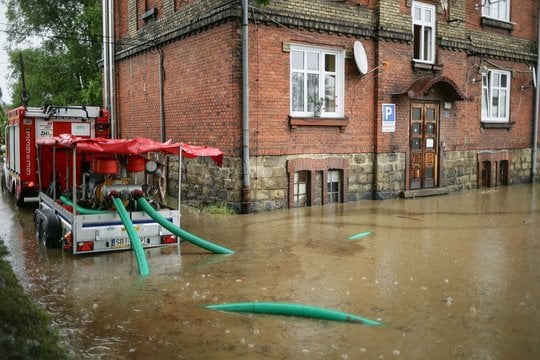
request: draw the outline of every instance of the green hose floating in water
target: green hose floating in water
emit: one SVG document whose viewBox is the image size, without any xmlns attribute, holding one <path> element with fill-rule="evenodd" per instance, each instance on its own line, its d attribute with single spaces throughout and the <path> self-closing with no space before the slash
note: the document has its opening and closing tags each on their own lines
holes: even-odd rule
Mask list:
<svg viewBox="0 0 540 360">
<path fill-rule="evenodd" d="M 192 234 L 180 228 L 160 215 L 142 196 L 137 201 L 139 207 L 145 211 L 148 215 L 165 228 L 174 234 L 180 237 L 193 244 L 203 248 L 217 254 L 233 254 L 234 251 L 203 239 Z"/>
<path fill-rule="evenodd" d="M 381 326 L 381 322 L 369 319 L 356 315 L 330 309 L 312 306 L 297 304 L 273 302 L 245 302 L 241 303 L 230 303 L 211 305 L 206 305 L 207 308 L 215 310 L 233 312 L 243 312 L 297 316 L 336 321 L 358 323 L 370 326 Z"/>
<path fill-rule="evenodd" d="M 366 236 L 368 236 L 372 234 L 372 232 L 370 231 L 367 231 L 363 232 L 353 235 L 348 238 L 348 240 L 354 240 L 362 238 Z"/>
<path fill-rule="evenodd" d="M 124 225 L 130 240 L 131 244 L 135 254 L 140 275 L 145 276 L 149 276 L 149 270 L 147 262 L 140 239 L 139 238 L 132 222 L 127 212 L 124 207 L 122 200 L 113 196 L 113 202 L 116 209 Z"/>
</svg>

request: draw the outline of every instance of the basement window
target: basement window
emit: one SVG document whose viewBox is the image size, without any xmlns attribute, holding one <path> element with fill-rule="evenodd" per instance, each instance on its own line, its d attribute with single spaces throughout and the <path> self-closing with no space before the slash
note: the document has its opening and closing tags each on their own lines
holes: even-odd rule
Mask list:
<svg viewBox="0 0 540 360">
<path fill-rule="evenodd" d="M 328 201 L 330 203 L 340 203 L 342 198 L 341 193 L 341 170 L 329 170 L 328 173 L 327 183 Z"/>
<path fill-rule="evenodd" d="M 307 188 L 308 190 L 308 171 L 299 171 L 294 173 L 294 207 L 305 207 L 308 203 Z"/>
</svg>

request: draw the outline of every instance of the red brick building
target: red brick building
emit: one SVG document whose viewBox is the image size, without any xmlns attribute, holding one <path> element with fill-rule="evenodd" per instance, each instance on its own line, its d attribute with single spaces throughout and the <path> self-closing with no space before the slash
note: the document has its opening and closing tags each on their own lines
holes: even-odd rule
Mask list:
<svg viewBox="0 0 540 360">
<path fill-rule="evenodd" d="M 184 162 L 183 200 L 208 202 L 221 201 L 248 212 L 404 195 L 446 191 L 529 182 L 533 175 L 535 107 L 535 71 L 537 60 L 538 3 L 530 0 L 464 0 L 355 0 L 272 1 L 267 7 L 250 0 L 247 26 L 243 26 L 243 2 L 239 0 L 116 0 L 115 5 L 115 103 L 118 137 L 146 136 L 218 147 L 227 155 L 223 170 L 215 169 L 202 160 Z M 243 87 L 243 45 L 247 45 L 248 87 Z M 243 92 L 249 93 L 249 112 L 242 111 Z M 168 182 L 172 194 L 176 194 L 177 178 Z"/>
</svg>

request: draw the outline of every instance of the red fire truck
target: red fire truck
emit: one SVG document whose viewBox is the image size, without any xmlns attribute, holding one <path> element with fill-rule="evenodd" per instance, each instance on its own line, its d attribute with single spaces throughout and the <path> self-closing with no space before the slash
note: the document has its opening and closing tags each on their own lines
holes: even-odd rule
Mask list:
<svg viewBox="0 0 540 360">
<path fill-rule="evenodd" d="M 8 122 L 5 133 L 6 150 L 5 159 L 1 179 L 3 189 L 15 194 L 17 206 L 21 206 L 26 203 L 37 201 L 38 190 L 38 168 L 36 162 L 37 155 L 36 150 L 36 140 L 56 136 L 63 134 L 69 134 L 84 138 L 110 137 L 110 128 L 108 112 L 95 106 L 58 106 L 26 107 L 22 106 L 8 111 Z"/>
</svg>

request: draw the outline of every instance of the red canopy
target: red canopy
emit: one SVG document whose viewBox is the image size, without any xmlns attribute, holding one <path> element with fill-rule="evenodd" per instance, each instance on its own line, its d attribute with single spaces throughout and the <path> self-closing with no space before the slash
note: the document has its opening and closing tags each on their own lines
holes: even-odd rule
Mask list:
<svg viewBox="0 0 540 360">
<path fill-rule="evenodd" d="M 62 134 L 57 137 L 42 138 L 37 140 L 38 145 L 58 146 L 72 148 L 76 148 L 76 152 L 83 153 L 108 154 L 115 154 L 138 155 L 150 152 L 163 152 L 169 154 L 179 155 L 180 147 L 182 150 L 182 156 L 188 158 L 194 158 L 203 156 L 212 158 L 217 166 L 221 167 L 223 162 L 223 154 L 219 149 L 206 146 L 194 146 L 188 144 L 168 141 L 164 143 L 157 142 L 147 138 L 119 139 L 95 138 L 82 138 L 67 134 Z"/>
</svg>

